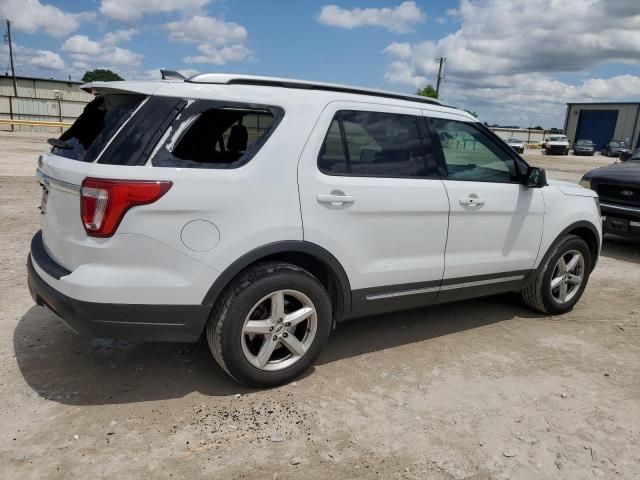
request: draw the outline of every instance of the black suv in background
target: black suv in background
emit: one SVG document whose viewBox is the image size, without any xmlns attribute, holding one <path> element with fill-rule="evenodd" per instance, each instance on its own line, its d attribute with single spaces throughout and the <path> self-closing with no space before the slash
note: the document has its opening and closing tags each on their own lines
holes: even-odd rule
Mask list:
<svg viewBox="0 0 640 480">
<path fill-rule="evenodd" d="M 600 199 L 600 203 L 603 220 L 603 232 L 610 233 L 640 239 L 640 150 L 635 155 L 623 154 L 628 160 L 595 169 L 585 174 L 580 183 L 584 186 L 592 189 L 598 193 Z"/>
</svg>

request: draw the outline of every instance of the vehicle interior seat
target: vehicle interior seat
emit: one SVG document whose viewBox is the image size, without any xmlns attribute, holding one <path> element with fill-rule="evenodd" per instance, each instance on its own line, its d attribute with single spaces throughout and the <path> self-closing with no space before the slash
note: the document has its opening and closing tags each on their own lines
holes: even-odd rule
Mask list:
<svg viewBox="0 0 640 480">
<path fill-rule="evenodd" d="M 246 127 L 242 123 L 242 116 L 235 125 L 231 128 L 229 136 L 227 142 L 227 150 L 234 152 L 243 152 L 246 150 L 248 142 L 248 132 Z"/>
</svg>

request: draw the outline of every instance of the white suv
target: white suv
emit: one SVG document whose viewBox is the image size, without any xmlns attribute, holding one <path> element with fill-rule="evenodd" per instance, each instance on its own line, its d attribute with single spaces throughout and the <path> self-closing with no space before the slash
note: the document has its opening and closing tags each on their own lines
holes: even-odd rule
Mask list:
<svg viewBox="0 0 640 480">
<path fill-rule="evenodd" d="M 216 361 L 238 382 L 256 386 L 278 385 L 299 375 L 312 364 L 339 320 L 511 291 L 521 291 L 527 305 L 552 315 L 570 310 L 579 299 L 598 257 L 602 234 L 596 193 L 575 184 L 547 184 L 543 170 L 530 167 L 512 149 L 467 113 L 426 98 L 344 86 L 262 77 L 202 74 L 183 81 L 93 83 L 82 88 L 97 94 L 72 127 L 51 143 L 52 150 L 40 158 L 37 174 L 44 189 L 41 207 L 42 230 L 33 237 L 28 264 L 29 287 L 36 302 L 51 309 L 79 333 L 94 337 L 193 342 L 205 334 Z"/>
</svg>

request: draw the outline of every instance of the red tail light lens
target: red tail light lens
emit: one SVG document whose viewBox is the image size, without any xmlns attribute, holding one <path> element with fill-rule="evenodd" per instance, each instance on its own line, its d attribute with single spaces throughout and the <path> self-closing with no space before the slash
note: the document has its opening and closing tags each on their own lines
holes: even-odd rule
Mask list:
<svg viewBox="0 0 640 480">
<path fill-rule="evenodd" d="M 141 181 L 102 179 L 88 177 L 83 181 L 81 191 L 81 218 L 88 236 L 97 237 L 109 237 L 113 235 L 122 219 L 128 210 L 135 206 L 150 204 L 161 198 L 173 186 L 171 181 Z"/>
</svg>

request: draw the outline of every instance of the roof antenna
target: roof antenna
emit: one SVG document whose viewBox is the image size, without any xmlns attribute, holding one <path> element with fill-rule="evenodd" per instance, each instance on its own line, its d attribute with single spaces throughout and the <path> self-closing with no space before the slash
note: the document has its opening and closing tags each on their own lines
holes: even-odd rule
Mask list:
<svg viewBox="0 0 640 480">
<path fill-rule="evenodd" d="M 176 71 L 164 69 L 160 69 L 161 77 L 164 80 L 176 80 L 183 81 L 187 79 L 183 76 L 183 75 Z"/>
</svg>

